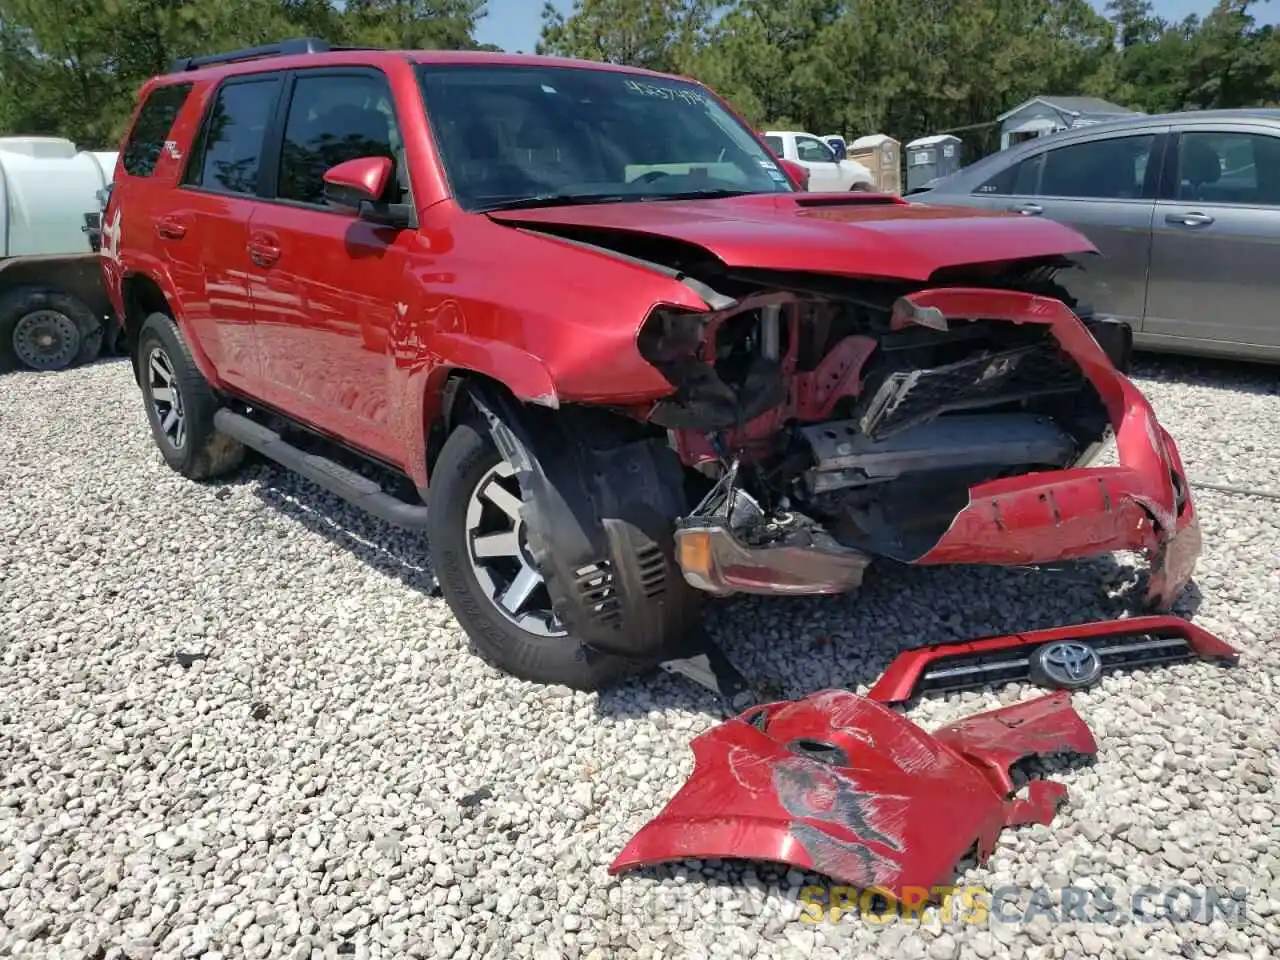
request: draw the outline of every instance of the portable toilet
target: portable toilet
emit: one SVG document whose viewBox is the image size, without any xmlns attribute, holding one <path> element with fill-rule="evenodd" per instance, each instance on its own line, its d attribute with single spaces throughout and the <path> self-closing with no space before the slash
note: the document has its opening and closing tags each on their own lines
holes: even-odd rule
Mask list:
<svg viewBox="0 0 1280 960">
<path fill-rule="evenodd" d="M 870 170 L 877 190 L 881 192 L 902 194 L 901 143 L 885 134 L 876 134 L 857 138 L 851 144 L 848 152 L 849 158 L 863 164 Z"/>
<path fill-rule="evenodd" d="M 948 133 L 915 139 L 906 145 L 907 161 L 907 191 L 913 190 L 932 180 L 954 173 L 961 165 L 961 140 L 957 137 Z"/>
</svg>

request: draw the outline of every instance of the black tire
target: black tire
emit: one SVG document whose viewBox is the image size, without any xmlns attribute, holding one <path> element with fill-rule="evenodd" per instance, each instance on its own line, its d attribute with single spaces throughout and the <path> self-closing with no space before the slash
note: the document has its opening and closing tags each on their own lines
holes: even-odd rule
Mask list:
<svg viewBox="0 0 1280 960">
<path fill-rule="evenodd" d="M 0 370 L 22 367 L 44 370 L 60 370 L 85 363 L 96 358 L 100 352 L 103 338 L 101 321 L 82 300 L 63 291 L 47 287 L 26 286 L 13 289 L 0 298 Z M 76 332 L 66 339 L 56 336 L 48 351 L 49 363 L 35 366 L 18 359 L 15 337 L 24 319 L 36 313 L 48 313 L 62 316 Z"/>
<path fill-rule="evenodd" d="M 481 655 L 503 671 L 526 681 L 562 684 L 578 690 L 596 690 L 630 673 L 632 665 L 624 658 L 598 653 L 571 636 L 545 637 L 526 631 L 503 615 L 483 590 L 471 565 L 466 518 L 469 502 L 479 483 L 502 459 L 490 436 L 467 422 L 459 424 L 448 437 L 433 468 L 429 497 L 428 535 L 433 566 L 444 597 Z"/>
<path fill-rule="evenodd" d="M 167 464 L 177 472 L 191 480 L 204 480 L 229 473 L 240 465 L 245 453 L 243 445 L 215 429 L 213 419 L 219 403 L 212 389 L 196 367 L 190 351 L 173 319 L 161 313 L 153 313 L 143 322 L 134 359 L 154 440 Z M 166 425 L 168 411 L 173 409 L 173 402 L 156 395 L 166 381 L 159 373 L 160 366 L 166 366 L 176 390 L 181 433 L 176 435 Z"/>
<path fill-rule="evenodd" d="M 872 192 L 874 189 L 872 185 L 862 182 L 856 182 L 851 185 L 849 192 Z"/>
</svg>

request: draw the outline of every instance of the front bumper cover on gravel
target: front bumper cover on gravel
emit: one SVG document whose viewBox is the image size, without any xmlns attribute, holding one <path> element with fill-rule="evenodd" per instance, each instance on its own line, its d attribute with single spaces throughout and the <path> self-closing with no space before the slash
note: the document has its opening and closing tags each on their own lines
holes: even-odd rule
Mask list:
<svg viewBox="0 0 1280 960">
<path fill-rule="evenodd" d="M 802 699 L 753 708 L 693 740 L 694 774 L 659 814 L 633 837 L 608 870 L 612 875 L 631 868 L 687 858 L 748 859 L 777 862 L 825 874 L 838 881 L 898 898 L 909 888 L 929 890 L 949 878 L 959 860 L 975 845 L 980 861 L 988 858 L 1003 827 L 1029 823 L 1050 824 L 1067 791 L 1060 783 L 1032 780 L 1026 798 L 1015 798 L 1009 767 L 1024 757 L 1058 753 L 1095 754 L 1096 741 L 1062 692 L 965 718 L 929 734 L 885 706 L 847 691 L 825 690 Z"/>
</svg>

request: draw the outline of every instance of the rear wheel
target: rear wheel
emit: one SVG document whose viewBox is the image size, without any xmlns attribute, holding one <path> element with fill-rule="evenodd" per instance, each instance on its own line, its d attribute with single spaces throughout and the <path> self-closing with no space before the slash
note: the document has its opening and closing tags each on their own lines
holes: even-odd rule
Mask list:
<svg viewBox="0 0 1280 960">
<path fill-rule="evenodd" d="M 19 287 L 0 299 L 0 367 L 13 364 L 39 371 L 60 370 L 96 359 L 101 349 L 103 331 L 101 322 L 83 301 L 60 290 L 42 287 Z"/>
<path fill-rule="evenodd" d="M 489 436 L 469 423 L 462 423 L 450 434 L 433 469 L 428 533 L 433 564 L 443 595 L 482 655 L 504 671 L 527 681 L 564 684 L 577 689 L 594 690 L 628 673 L 629 665 L 625 659 L 595 652 L 568 633 L 553 614 L 544 576 L 530 554 L 521 513 L 523 497 L 512 466 L 504 460 Z"/>
<path fill-rule="evenodd" d="M 198 370 L 175 322 L 165 314 L 155 313 L 147 318 L 139 333 L 135 362 L 154 439 L 168 466 L 190 479 L 203 480 L 227 473 L 238 467 L 244 456 L 244 446 L 216 430 L 212 421 L 219 404 L 211 387 Z"/>
</svg>

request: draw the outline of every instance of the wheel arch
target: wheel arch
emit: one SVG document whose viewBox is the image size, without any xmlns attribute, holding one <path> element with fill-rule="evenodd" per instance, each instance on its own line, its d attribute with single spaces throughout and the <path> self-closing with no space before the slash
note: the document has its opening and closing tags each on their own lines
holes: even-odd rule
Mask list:
<svg viewBox="0 0 1280 960">
<path fill-rule="evenodd" d="M 479 413 L 470 400 L 474 391 L 495 394 L 510 402 L 518 402 L 520 398 L 502 382 L 491 376 L 466 367 L 438 368 L 433 378 L 435 382 L 428 385 L 424 412 L 426 475 L 429 483 L 436 462 L 447 438 L 457 424 L 469 414 Z"/>
<path fill-rule="evenodd" d="M 167 277 L 144 271 L 131 271 L 121 281 L 121 298 L 125 316 L 121 318 L 127 350 L 135 369 L 135 379 L 138 375 L 135 358 L 140 331 L 148 316 L 154 313 L 161 313 L 171 318 L 177 326 L 190 352 L 194 363 L 201 375 L 216 391 L 222 388 L 222 382 L 214 365 L 183 315 L 180 302 Z"/>
</svg>

